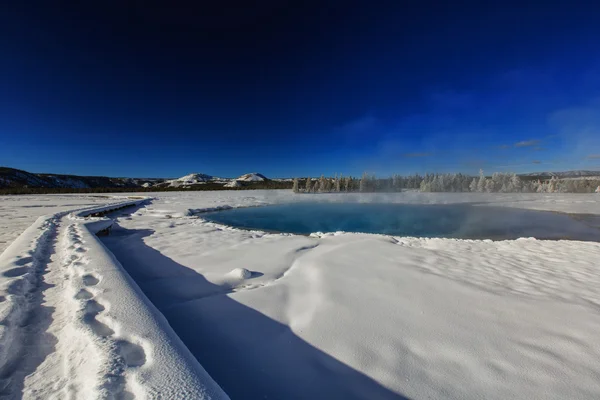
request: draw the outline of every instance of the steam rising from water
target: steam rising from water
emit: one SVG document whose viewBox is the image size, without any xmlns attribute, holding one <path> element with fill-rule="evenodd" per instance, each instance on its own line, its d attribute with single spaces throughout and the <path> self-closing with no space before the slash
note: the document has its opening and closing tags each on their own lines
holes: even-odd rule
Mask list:
<svg viewBox="0 0 600 400">
<path fill-rule="evenodd" d="M 357 202 L 329 203 L 304 202 L 262 207 L 242 208 L 205 214 L 203 218 L 235 227 L 301 234 L 309 234 L 315 232 L 333 232 L 337 231 L 377 233 L 400 236 L 466 238 L 473 239 L 514 239 L 522 237 L 534 237 L 540 239 L 600 240 L 600 230 L 587 225 L 581 221 L 564 214 L 500 207 L 481 206 L 469 204 L 426 205 L 378 203 L 382 199 L 377 196 L 368 198 L 374 202 L 362 203 Z"/>
</svg>

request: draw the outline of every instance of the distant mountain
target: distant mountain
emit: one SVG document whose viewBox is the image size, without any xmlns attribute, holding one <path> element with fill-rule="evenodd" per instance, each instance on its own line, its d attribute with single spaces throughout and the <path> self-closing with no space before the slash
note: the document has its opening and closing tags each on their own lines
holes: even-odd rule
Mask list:
<svg viewBox="0 0 600 400">
<path fill-rule="evenodd" d="M 193 173 L 176 179 L 167 180 L 156 185 L 156 186 L 173 187 L 185 187 L 200 184 L 204 184 L 213 180 L 213 177 L 209 175 L 197 173 Z"/>
<path fill-rule="evenodd" d="M 243 175 L 236 179 L 216 177 L 200 173 L 192 173 L 176 179 L 150 178 L 120 178 L 66 175 L 42 173 L 34 173 L 7 167 L 0 167 L 0 189 L 7 189 L 3 192 L 20 193 L 24 191 L 16 189 L 47 189 L 55 192 L 62 189 L 86 190 L 94 191 L 94 189 L 108 189 L 123 190 L 128 189 L 161 190 L 186 189 L 215 190 L 221 187 L 230 188 L 279 188 L 284 187 L 282 181 L 272 181 L 260 173 L 251 173 Z"/>
<path fill-rule="evenodd" d="M 0 188 L 61 188 L 82 189 L 105 188 L 133 188 L 142 187 L 146 184 L 152 186 L 164 181 L 166 179 L 152 178 L 117 178 L 90 176 L 81 176 L 43 173 L 31 173 L 26 171 L 5 167 L 0 167 Z"/>
<path fill-rule="evenodd" d="M 252 182 L 265 181 L 269 179 L 265 177 L 265 176 L 259 173 L 250 173 L 243 175 L 235 179 L 236 181 L 247 182 Z"/>
<path fill-rule="evenodd" d="M 234 179 L 228 178 L 216 177 L 205 174 L 197 173 L 193 173 L 176 179 L 167 180 L 156 185 L 156 187 L 171 188 L 191 188 L 199 186 L 197 185 L 217 184 L 229 188 L 243 187 L 243 183 L 260 182 L 264 182 L 269 180 L 263 174 L 253 173 L 246 174 Z"/>
<path fill-rule="evenodd" d="M 574 171 L 552 172 L 537 172 L 533 173 L 519 174 L 520 176 L 524 176 L 535 177 L 533 176 L 548 177 L 555 176 L 558 178 L 581 177 L 596 176 L 600 176 L 600 171 L 580 170 L 576 170 Z"/>
</svg>

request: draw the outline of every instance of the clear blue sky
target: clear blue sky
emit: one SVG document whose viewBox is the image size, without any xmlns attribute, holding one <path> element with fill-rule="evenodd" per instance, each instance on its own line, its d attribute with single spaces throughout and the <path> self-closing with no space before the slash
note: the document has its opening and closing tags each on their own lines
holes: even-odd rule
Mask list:
<svg viewBox="0 0 600 400">
<path fill-rule="evenodd" d="M 231 1 L 208 7 L 204 2 L 177 3 L 108 1 L 61 6 L 21 4 L 3 5 L 0 75 L 0 164 L 34 172 L 143 177 L 172 177 L 198 172 L 229 177 L 256 171 L 272 177 L 342 173 L 356 175 L 366 171 L 380 175 L 451 171 L 473 173 L 479 170 L 524 172 L 600 168 L 600 6 L 590 1 L 507 2 L 467 1 L 450 2 L 344 1 L 263 2 L 261 6 L 239 5 Z"/>
</svg>

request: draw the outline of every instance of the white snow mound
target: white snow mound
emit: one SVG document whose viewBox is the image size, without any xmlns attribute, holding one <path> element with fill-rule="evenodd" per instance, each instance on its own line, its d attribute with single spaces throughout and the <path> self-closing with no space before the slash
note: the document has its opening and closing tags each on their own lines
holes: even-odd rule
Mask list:
<svg viewBox="0 0 600 400">
<path fill-rule="evenodd" d="M 251 277 L 252 273 L 248 270 L 244 268 L 235 268 L 227 274 L 229 277 L 239 279 L 248 279 Z"/>
</svg>

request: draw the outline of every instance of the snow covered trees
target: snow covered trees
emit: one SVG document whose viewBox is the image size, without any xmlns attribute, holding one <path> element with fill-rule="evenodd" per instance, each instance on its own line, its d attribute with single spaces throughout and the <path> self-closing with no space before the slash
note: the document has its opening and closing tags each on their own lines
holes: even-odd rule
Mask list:
<svg viewBox="0 0 600 400">
<path fill-rule="evenodd" d="M 479 176 L 479 180 L 477 186 L 477 192 L 479 192 L 481 193 L 485 191 L 486 187 L 486 179 L 483 173 L 483 170 L 480 169 Z"/>
<path fill-rule="evenodd" d="M 478 180 L 475 178 L 474 177 L 469 186 L 469 190 L 472 192 L 476 192 L 477 190 L 478 184 Z"/>
<path fill-rule="evenodd" d="M 342 176 L 326 177 L 322 175 L 319 179 L 314 181 L 307 177 L 304 193 L 353 192 L 399 192 L 405 190 L 419 190 L 423 192 L 468 192 L 491 193 L 516 193 L 520 192 L 533 193 L 593 193 L 600 183 L 600 179 L 581 179 L 573 178 L 559 179 L 555 177 L 538 177 L 534 178 L 526 176 L 522 178 L 513 173 L 495 173 L 487 178 L 481 169 L 479 175 L 475 177 L 459 173 L 455 174 L 432 174 L 407 176 L 393 175 L 388 178 L 378 178 L 365 172 L 360 179 L 349 177 L 342 178 Z M 300 184 L 294 179 L 293 188 L 294 192 L 298 193 Z"/>
<path fill-rule="evenodd" d="M 366 173 L 367 172 L 364 172 L 359 184 L 359 191 L 362 192 L 366 192 L 367 190 L 367 181 L 368 177 Z"/>
<path fill-rule="evenodd" d="M 293 186 L 292 189 L 294 193 L 299 193 L 299 183 L 297 178 L 294 178 L 293 182 Z"/>
<path fill-rule="evenodd" d="M 523 188 L 523 185 L 519 177 L 515 174 L 514 173 L 510 179 L 509 186 L 509 192 L 521 192 Z"/>
</svg>

